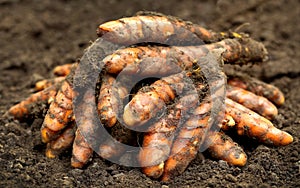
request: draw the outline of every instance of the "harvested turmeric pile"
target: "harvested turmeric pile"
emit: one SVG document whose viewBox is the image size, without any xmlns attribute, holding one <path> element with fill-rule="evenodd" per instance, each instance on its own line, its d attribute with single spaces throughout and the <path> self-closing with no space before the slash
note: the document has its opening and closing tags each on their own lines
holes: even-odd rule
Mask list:
<svg viewBox="0 0 300 188">
<path fill-rule="evenodd" d="M 79 63 L 69 64 L 56 67 L 53 71 L 55 78 L 41 81 L 36 84 L 37 93 L 33 94 L 8 110 L 7 114 L 21 120 L 31 117 L 34 106 L 41 102 L 47 104 L 47 113 L 41 126 L 41 140 L 47 144 L 46 157 L 55 158 L 65 149 L 73 147 L 71 165 L 76 168 L 81 168 L 87 164 L 94 151 L 107 160 L 128 166 L 139 166 L 147 176 L 167 181 L 182 173 L 195 158 L 198 152 L 208 150 L 212 157 L 226 161 L 230 164 L 238 166 L 245 166 L 248 158 L 242 148 L 225 133 L 234 130 L 239 136 L 247 136 L 267 145 L 284 146 L 293 142 L 293 137 L 288 133 L 278 129 L 271 122 L 278 114 L 277 107 L 284 104 L 284 97 L 281 91 L 274 86 L 242 74 L 225 75 L 223 64 L 242 65 L 252 63 L 261 63 L 267 61 L 267 52 L 263 44 L 252 39 L 247 34 L 232 32 L 215 32 L 171 16 L 150 12 L 141 12 L 134 16 L 104 23 L 99 26 L 97 32 L 99 37 L 85 52 Z"/>
</svg>

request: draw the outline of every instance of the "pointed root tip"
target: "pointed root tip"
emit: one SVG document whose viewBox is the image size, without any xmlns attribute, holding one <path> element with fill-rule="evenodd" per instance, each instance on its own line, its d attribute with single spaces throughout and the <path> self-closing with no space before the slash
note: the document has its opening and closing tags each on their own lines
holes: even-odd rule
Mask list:
<svg viewBox="0 0 300 188">
<path fill-rule="evenodd" d="M 45 154 L 47 158 L 56 158 L 57 156 L 53 153 L 51 149 L 47 149 L 46 152 L 46 154 Z"/>
<path fill-rule="evenodd" d="M 145 167 L 142 169 L 143 173 L 147 175 L 149 177 L 157 179 L 158 178 L 163 174 L 164 168 L 164 162 L 163 162 L 158 165 L 153 166 L 149 167 Z"/>
<path fill-rule="evenodd" d="M 71 166 L 74 168 L 83 168 L 85 165 L 85 163 L 81 162 L 78 160 L 73 156 L 71 160 Z"/>
<path fill-rule="evenodd" d="M 247 155 L 243 152 L 239 154 L 237 158 L 233 156 L 232 157 L 228 162 L 229 163 L 235 166 L 241 166 L 239 167 L 245 166 L 245 165 L 247 162 Z"/>
<path fill-rule="evenodd" d="M 292 143 L 294 139 L 293 140 L 293 136 L 286 132 L 283 133 L 285 134 L 283 139 L 281 141 L 280 145 L 284 146 L 287 145 L 291 144 Z"/>
<path fill-rule="evenodd" d="M 137 126 L 141 125 L 142 120 L 135 115 L 132 109 L 130 109 L 130 108 L 127 104 L 124 109 L 123 119 L 126 124 L 126 125 L 131 126 Z"/>
</svg>

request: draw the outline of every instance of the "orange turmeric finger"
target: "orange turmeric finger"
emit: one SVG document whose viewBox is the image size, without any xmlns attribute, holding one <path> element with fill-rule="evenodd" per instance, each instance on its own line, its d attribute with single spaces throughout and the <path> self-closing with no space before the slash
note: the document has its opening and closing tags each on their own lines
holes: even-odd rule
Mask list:
<svg viewBox="0 0 300 188">
<path fill-rule="evenodd" d="M 208 135 L 206 139 L 205 144 L 208 144 L 208 150 L 212 157 L 216 158 L 217 159 L 223 160 L 227 162 L 232 165 L 239 166 L 243 166 L 245 165 L 247 161 L 247 157 L 245 153 L 241 147 L 236 143 L 228 136 L 222 132 L 217 132 L 213 131 L 208 134 Z"/>
<path fill-rule="evenodd" d="M 77 129 L 74 140 L 72 154 L 71 163 L 72 167 L 77 168 L 82 168 L 88 161 L 89 160 L 93 153 L 93 151 L 89 145 L 81 134 L 79 129 Z"/>
<path fill-rule="evenodd" d="M 92 144 L 90 139 L 93 139 L 93 143 L 97 143 L 99 141 L 96 139 L 101 139 L 101 135 L 97 135 L 95 118 L 97 118 L 97 110 L 95 106 L 95 91 L 91 90 L 87 90 L 83 95 L 83 97 L 76 106 L 75 111 L 76 109 L 76 121 L 77 129 L 74 141 L 72 154 L 71 165 L 76 168 L 81 168 L 88 162 L 92 155 L 93 151 L 90 144 Z"/>
<path fill-rule="evenodd" d="M 46 155 L 49 158 L 54 158 L 56 157 L 62 152 L 66 149 L 72 146 L 73 141 L 75 136 L 74 123 L 71 124 L 71 125 L 67 127 L 57 139 L 52 141 L 47 144 Z"/>
<path fill-rule="evenodd" d="M 77 67 L 77 63 L 73 63 L 69 64 L 66 64 L 58 66 L 56 66 L 53 70 L 53 74 L 57 76 L 65 76 L 69 75 L 72 69 Z"/>
<path fill-rule="evenodd" d="M 236 123 L 237 133 L 240 135 L 246 135 L 250 137 L 250 138 L 254 138 L 263 143 L 272 145 L 279 146 L 287 145 L 293 142 L 293 137 L 289 134 L 284 131 L 282 131 L 273 126 L 273 125 L 270 121 L 240 104 L 235 102 L 230 99 L 226 98 L 225 100 L 226 106 L 226 112 L 232 116 Z"/>
<path fill-rule="evenodd" d="M 246 64 L 250 62 L 263 62 L 267 60 L 268 58 L 268 53 L 266 49 L 263 44 L 254 40 L 250 38 L 239 38 L 235 39 L 225 39 L 221 41 L 216 43 L 212 43 L 211 45 L 207 45 L 208 50 L 209 49 L 223 48 L 226 50 L 225 51 L 222 55 L 224 62 L 230 63 L 233 64 L 238 64 L 242 65 Z"/>
<path fill-rule="evenodd" d="M 31 113 L 34 106 L 35 105 L 39 103 L 47 103 L 51 98 L 55 97 L 56 94 L 59 87 L 59 84 L 56 84 L 52 86 L 44 90 L 43 90 L 31 95 L 31 96 L 10 108 L 7 113 L 15 118 L 20 120 L 24 119 Z"/>
<path fill-rule="evenodd" d="M 256 95 L 253 93 L 238 87 L 228 85 L 227 87 L 226 94 L 227 97 L 258 113 L 264 117 L 268 119 L 272 119 L 276 117 L 278 115 L 278 111 L 276 106 L 268 100 L 266 98 Z"/>
<path fill-rule="evenodd" d="M 60 82 L 64 80 L 66 78 L 63 76 L 59 76 L 61 77 L 57 77 L 52 79 L 48 79 L 42 80 L 36 83 L 35 85 L 35 89 L 36 91 L 40 91 L 49 87 Z"/>
<path fill-rule="evenodd" d="M 125 87 L 120 86 L 117 88 L 113 85 L 116 80 L 115 79 L 115 78 L 109 75 L 104 75 L 102 82 L 102 84 L 100 90 L 100 94 L 99 94 L 97 107 L 99 116 L 101 121 L 105 126 L 110 127 L 111 127 L 116 124 L 117 120 L 117 116 L 119 111 L 119 107 L 121 107 L 122 103 L 122 99 L 127 95 L 127 91 Z"/>
<path fill-rule="evenodd" d="M 166 76 L 180 72 L 182 70 L 187 70 L 193 66 L 193 62 L 196 62 L 200 59 L 207 56 L 209 52 L 218 49 L 226 49 L 222 54 L 225 63 L 238 64 L 245 64 L 249 62 L 256 62 L 265 61 L 267 53 L 262 43 L 257 42 L 251 39 L 226 39 L 216 43 L 197 46 L 173 46 L 169 47 L 155 46 L 140 46 L 132 48 L 127 48 L 118 50 L 114 53 L 104 58 L 105 69 L 108 73 L 117 74 L 122 71 L 126 71 L 127 74 L 154 75 Z"/>
<path fill-rule="evenodd" d="M 194 59 L 188 55 L 183 52 L 191 50 L 188 48 L 174 47 L 150 46 L 138 46 L 133 48 L 127 48 L 118 50 L 114 53 L 104 58 L 105 69 L 108 73 L 117 74 L 122 71 L 124 71 L 128 74 L 137 74 L 147 76 L 155 75 L 166 76 L 177 73 L 181 72 L 182 70 L 186 70 L 192 67 Z M 189 47 L 192 48 L 196 48 L 198 57 L 205 56 L 209 51 L 204 47 L 198 47 Z"/>
<path fill-rule="evenodd" d="M 232 32 L 228 32 L 216 33 L 212 31 L 206 29 L 198 25 L 194 24 L 190 22 L 186 22 L 174 17 L 151 12 L 141 12 L 137 15 L 132 17 L 122 18 L 118 20 L 107 22 L 100 25 L 97 31 L 98 36 L 117 44 L 121 44 L 125 45 L 134 44 L 145 42 L 154 42 L 163 44 L 174 45 L 194 45 L 206 43 L 216 42 L 224 39 L 225 38 L 234 38 L 236 37 L 241 38 L 245 36 L 243 34 L 239 34 Z"/>
<path fill-rule="evenodd" d="M 159 122 L 155 123 L 153 131 L 147 132 L 144 136 L 143 143 L 143 147 L 139 154 L 139 159 L 141 166 L 143 166 L 142 170 L 144 174 L 150 177 L 155 178 L 159 178 L 162 174 L 164 170 L 164 162 L 168 157 L 170 152 L 173 139 L 176 127 L 176 121 L 173 122 L 169 120 L 174 118 L 170 116 L 166 118 L 162 118 Z"/>
<path fill-rule="evenodd" d="M 115 96 L 116 94 L 113 93 L 112 88 L 113 87 L 112 85 L 115 80 L 114 78 L 106 74 L 102 80 L 102 83 L 99 94 L 97 107 L 99 116 L 101 121 L 105 126 L 110 127 L 114 125 L 117 121 L 117 108 L 118 108 L 116 103 L 118 102 Z M 115 108 L 112 106 L 115 105 Z"/>
<path fill-rule="evenodd" d="M 272 102 L 279 106 L 284 104 L 285 99 L 283 93 L 276 87 L 272 85 L 263 82 L 255 78 L 250 77 L 245 75 L 240 75 L 234 74 L 229 76 L 228 83 L 229 85 L 238 87 L 249 91 L 260 96 L 262 96 L 268 99 Z"/>
<path fill-rule="evenodd" d="M 203 101 L 195 110 L 196 113 L 183 124 L 179 129 L 179 131 L 173 143 L 171 153 L 169 159 L 165 163 L 164 168 L 164 172 L 162 176 L 162 181 L 167 181 L 171 179 L 171 178 L 180 174 L 184 171 L 191 161 L 195 158 L 197 153 L 205 138 L 206 132 L 209 127 L 208 126 L 210 117 L 209 113 L 211 108 L 211 105 L 209 101 Z"/>
<path fill-rule="evenodd" d="M 157 113 L 165 106 L 165 104 L 175 99 L 175 96 L 181 94 L 184 88 L 184 86 L 188 84 L 183 82 L 184 78 L 186 78 L 184 72 L 176 74 L 160 79 L 149 86 L 146 86 L 139 90 L 139 91 L 125 107 L 123 117 L 124 122 L 129 126 L 138 126 L 142 125 L 152 118 L 154 118 Z"/>
<path fill-rule="evenodd" d="M 46 115 L 42 126 L 41 128 L 42 142 L 47 143 L 53 139 L 54 138 L 48 137 L 51 135 L 47 134 L 48 130 L 48 129 L 55 132 L 60 131 L 66 127 L 68 123 L 72 120 L 73 115 L 72 104 L 73 94 L 73 90 L 67 80 L 64 80 L 62 84 L 60 89 L 57 94 L 53 102 L 52 102 Z"/>
<path fill-rule="evenodd" d="M 163 174 L 165 162 L 169 156 L 171 149 L 176 130 L 179 125 L 180 119 L 186 114 L 188 110 L 194 107 L 198 104 L 198 95 L 191 93 L 184 96 L 177 101 L 176 104 L 169 109 L 167 114 L 157 122 L 149 128 L 148 132 L 144 134 L 143 144 L 143 148 L 141 150 L 139 154 L 139 160 L 142 167 L 142 171 L 148 176 L 154 178 L 158 178 Z"/>
</svg>

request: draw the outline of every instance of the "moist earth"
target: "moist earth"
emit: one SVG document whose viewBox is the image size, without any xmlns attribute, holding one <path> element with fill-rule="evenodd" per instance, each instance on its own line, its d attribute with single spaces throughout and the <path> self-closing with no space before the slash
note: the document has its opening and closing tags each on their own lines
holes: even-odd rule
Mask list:
<svg viewBox="0 0 300 188">
<path fill-rule="evenodd" d="M 300 2 L 296 0 L 251 0 L 247 1 L 229 0 L 198 1 L 190 0 L 181 1 L 177 0 L 162 1 L 144 0 L 111 0 L 107 1 L 59 0 L 55 1 L 45 0 L 0 0 L 0 118 L 0 187 L 154 187 L 300 187 L 300 146 L 299 142 L 300 134 L 300 64 L 299 60 L 300 40 Z M 182 175 L 176 177 L 168 183 L 163 183 L 146 177 L 139 169 L 120 166 L 106 161 L 95 155 L 85 169 L 73 169 L 70 165 L 71 151 L 69 150 L 56 159 L 47 159 L 44 154 L 46 146 L 41 142 L 39 130 L 43 120 L 40 115 L 25 123 L 1 117 L 11 106 L 30 95 L 35 82 L 52 76 L 51 71 L 55 66 L 73 62 L 82 56 L 84 50 L 96 37 L 96 27 L 103 22 L 126 16 L 130 16 L 141 10 L 149 10 L 180 17 L 216 31 L 236 30 L 249 33 L 251 37 L 264 43 L 269 52 L 269 61 L 259 65 L 240 67 L 235 67 L 236 71 L 243 71 L 264 81 L 273 84 L 281 89 L 286 97 L 286 104 L 279 108 L 279 116 L 273 123 L 279 128 L 288 132 L 294 136 L 294 142 L 286 147 L 275 147 L 262 145 L 250 139 L 234 137 L 235 141 L 243 146 L 248 156 L 248 161 L 245 167 L 233 167 L 222 161 L 216 161 L 205 154 L 199 154 Z"/>
</svg>

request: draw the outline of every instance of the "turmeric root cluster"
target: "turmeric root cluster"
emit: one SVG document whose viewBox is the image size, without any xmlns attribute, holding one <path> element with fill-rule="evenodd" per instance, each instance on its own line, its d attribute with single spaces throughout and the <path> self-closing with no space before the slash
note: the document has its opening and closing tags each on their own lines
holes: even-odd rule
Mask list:
<svg viewBox="0 0 300 188">
<path fill-rule="evenodd" d="M 98 31 L 99 38 L 90 48 L 97 44 L 98 62 L 87 61 L 85 56 L 77 63 L 59 66 L 54 69 L 55 79 L 39 81 L 36 85 L 37 92 L 9 109 L 8 114 L 20 120 L 28 118 L 36 104 L 44 103 L 49 104 L 41 130 L 42 142 L 47 143 L 46 156 L 50 158 L 56 157 L 66 149 L 72 147 L 72 154 L 71 165 L 76 168 L 81 168 L 88 162 L 94 150 L 105 159 L 120 158 L 126 150 L 119 143 L 135 145 L 142 145 L 138 153 L 134 156 L 142 168 L 143 173 L 153 178 L 159 178 L 164 181 L 168 181 L 173 177 L 182 173 L 200 150 L 208 150 L 212 157 L 226 161 L 230 164 L 238 166 L 244 166 L 247 160 L 247 156 L 239 145 L 226 135 L 226 131 L 236 131 L 238 135 L 247 136 L 264 144 L 279 146 L 288 145 L 293 141 L 293 137 L 287 133 L 276 128 L 271 121 L 278 115 L 277 106 L 284 104 L 284 96 L 279 89 L 249 76 L 238 73 L 225 75 L 223 68 L 223 63 L 243 65 L 249 63 L 264 62 L 267 58 L 267 52 L 262 44 L 250 38 L 246 34 L 231 32 L 214 32 L 197 25 L 173 17 L 151 12 L 143 12 L 135 16 L 108 22 L 99 26 Z M 74 75 L 84 69 L 88 62 L 95 70 L 101 69 L 95 91 L 88 89 L 81 93 L 74 89 Z M 95 113 L 104 127 L 114 138 L 117 142 L 110 140 L 104 140 L 93 145 L 85 135 L 90 135 L 94 138 L 100 138 L 101 134 L 95 132 L 98 126 L 93 119 Z M 210 54 L 214 56 L 221 71 L 216 71 L 207 60 Z M 86 85 L 91 79 L 88 74 L 81 74 L 79 84 Z M 78 95 L 82 95 L 77 107 L 79 111 L 75 117 L 73 102 Z M 225 108 L 219 112 L 211 111 L 216 103 L 224 104 Z M 142 129 L 144 133 L 137 133 Z M 224 83 L 221 78 L 226 78 Z M 136 140 L 142 140 L 141 144 Z M 208 72 L 211 77 L 207 78 Z"/>
</svg>

